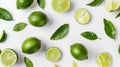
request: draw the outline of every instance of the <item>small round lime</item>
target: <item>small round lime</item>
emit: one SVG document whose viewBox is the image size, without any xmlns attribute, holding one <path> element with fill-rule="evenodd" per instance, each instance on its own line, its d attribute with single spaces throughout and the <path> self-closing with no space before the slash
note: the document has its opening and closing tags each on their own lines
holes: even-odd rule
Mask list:
<svg viewBox="0 0 120 67">
<path fill-rule="evenodd" d="M 76 43 L 72 45 L 71 44 L 70 49 L 71 54 L 75 59 L 79 60 L 83 60 L 88 59 L 88 53 L 86 49 L 83 45 L 79 43 Z"/>
<path fill-rule="evenodd" d="M 46 57 L 49 61 L 54 62 L 58 61 L 59 60 L 61 56 L 61 52 L 59 48 L 55 47 L 51 47 L 47 49 L 46 53 Z"/>
<path fill-rule="evenodd" d="M 38 39 L 34 37 L 31 37 L 27 39 L 23 42 L 22 47 L 22 52 L 27 54 L 31 54 L 34 53 L 40 49 L 41 45 L 41 41 Z"/>
<path fill-rule="evenodd" d="M 18 0 L 16 1 L 17 9 L 24 9 L 28 7 L 32 4 L 34 0 Z"/>
<path fill-rule="evenodd" d="M 34 11 L 36 12 L 31 13 L 29 17 L 28 18 L 31 25 L 38 27 L 44 26 L 48 21 L 48 19 L 46 15 L 42 12 L 38 11 Z"/>
<path fill-rule="evenodd" d="M 12 66 L 17 62 L 18 58 L 16 53 L 13 49 L 7 48 L 8 49 L 4 49 L 1 53 L 0 58 L 2 64 L 6 67 L 11 67 Z"/>
</svg>

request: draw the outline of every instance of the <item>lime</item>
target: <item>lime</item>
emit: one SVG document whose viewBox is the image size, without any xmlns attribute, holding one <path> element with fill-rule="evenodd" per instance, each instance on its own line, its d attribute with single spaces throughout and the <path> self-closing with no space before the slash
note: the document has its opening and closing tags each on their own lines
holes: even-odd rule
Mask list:
<svg viewBox="0 0 120 67">
<path fill-rule="evenodd" d="M 27 39 L 23 42 L 22 47 L 22 52 L 25 53 L 30 54 L 34 53 L 40 49 L 41 45 L 41 41 L 34 37 L 31 37 Z"/>
<path fill-rule="evenodd" d="M 13 49 L 7 48 L 8 49 L 4 49 L 1 53 L 0 58 L 2 64 L 6 67 L 11 67 L 12 66 L 17 62 L 18 58 L 16 53 Z"/>
<path fill-rule="evenodd" d="M 1 30 L 3 31 L 0 31 L 0 42 L 3 42 L 4 41 L 6 37 L 6 34 L 5 30 Z"/>
<path fill-rule="evenodd" d="M 105 6 L 105 9 L 110 12 L 113 11 L 114 11 L 120 8 L 120 3 L 115 1 L 113 1 L 111 0 L 107 2 Z"/>
<path fill-rule="evenodd" d="M 51 47 L 47 49 L 46 53 L 46 57 L 49 61 L 54 62 L 58 61 L 59 60 L 61 56 L 61 52 L 59 48 L 55 47 Z"/>
<path fill-rule="evenodd" d="M 102 53 L 97 56 L 97 61 L 96 59 L 97 64 L 101 67 L 110 67 L 110 65 L 112 61 L 112 59 L 109 53 L 105 52 Z"/>
<path fill-rule="evenodd" d="M 36 12 L 31 13 L 29 17 L 28 18 L 31 25 L 38 27 L 44 26 L 48 21 L 47 16 L 43 13 L 39 11 L 34 11 Z"/>
<path fill-rule="evenodd" d="M 51 2 L 52 6 L 52 7 L 56 12 L 60 13 L 63 13 L 67 11 L 68 11 L 68 10 L 70 7 L 70 0 L 52 0 L 52 4 Z"/>
<path fill-rule="evenodd" d="M 90 17 L 91 17 L 87 10 L 84 8 L 80 8 L 76 10 L 74 17 L 77 22 L 81 24 L 86 24 L 90 21 Z"/>
<path fill-rule="evenodd" d="M 76 59 L 79 60 L 83 60 L 88 59 L 88 53 L 86 49 L 83 45 L 79 43 L 76 43 L 70 46 L 71 55 Z"/>
<path fill-rule="evenodd" d="M 33 2 L 33 0 L 17 0 L 16 3 L 17 9 L 24 9 L 30 6 Z"/>
</svg>

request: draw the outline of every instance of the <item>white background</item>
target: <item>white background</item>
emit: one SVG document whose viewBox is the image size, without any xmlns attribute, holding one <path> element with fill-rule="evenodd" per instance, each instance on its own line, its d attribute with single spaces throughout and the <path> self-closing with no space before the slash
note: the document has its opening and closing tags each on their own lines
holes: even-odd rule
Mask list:
<svg viewBox="0 0 120 67">
<path fill-rule="evenodd" d="M 0 30 L 4 29 L 7 32 L 8 36 L 7 40 L 3 43 L 0 43 L 0 49 L 2 50 L 6 48 L 10 48 L 14 49 L 17 53 L 19 58 L 17 64 L 13 67 L 25 67 L 25 65 L 23 61 L 24 56 L 28 57 L 29 58 L 33 61 L 34 65 L 34 67 L 53 67 L 54 64 L 58 64 L 59 66 L 60 67 L 72 67 L 72 62 L 74 61 L 77 63 L 78 67 L 98 67 L 96 63 L 96 57 L 99 53 L 104 52 L 109 52 L 111 55 L 113 59 L 113 61 L 111 67 L 120 67 L 120 56 L 118 52 L 118 47 L 120 43 L 120 18 L 116 19 L 115 18 L 115 17 L 119 11 L 113 12 L 107 12 L 104 7 L 106 1 L 99 6 L 97 7 L 92 7 L 85 5 L 88 3 L 92 1 L 93 0 L 71 0 L 71 6 L 68 12 L 61 14 L 54 12 L 52 8 L 51 7 L 51 0 L 46 0 L 46 6 L 44 10 L 38 7 L 36 0 L 34 2 L 29 8 L 24 10 L 16 9 L 16 0 L 0 0 L 0 7 L 7 9 L 12 14 L 15 21 L 6 21 L 0 20 Z M 21 48 L 22 42 L 27 38 L 32 36 L 39 38 L 42 42 L 42 46 L 41 49 L 37 52 L 31 55 L 29 55 L 22 53 Z M 48 15 L 49 21 L 46 26 L 42 27 L 34 27 L 30 25 L 28 21 L 28 17 L 32 11 L 41 11 Z M 82 43 L 87 48 L 89 55 L 89 59 L 87 60 L 82 61 L 78 61 L 73 58 L 70 53 L 70 45 L 76 43 Z M 85 8 L 89 11 L 91 15 L 91 19 L 90 23 L 85 25 L 81 25 L 75 21 L 74 17 L 74 13 L 77 8 Z M 50 62 L 46 59 L 45 55 L 45 51 L 48 47 L 52 47 L 50 46 L 55 46 L 61 49 L 62 53 L 62 57 L 60 61 L 56 62 Z M 70 30 L 68 35 L 63 39 L 55 41 L 52 41 L 49 39 L 50 37 L 58 27 L 64 24 L 66 23 L 70 24 Z M 104 29 L 103 18 L 105 18 L 112 21 L 117 30 L 117 36 L 116 40 L 111 39 L 105 34 Z M 92 31 L 96 33 L 102 39 L 100 40 L 91 41 L 86 39 L 79 35 L 79 34 L 85 31 Z M 13 30 L 13 26 L 19 22 L 24 22 L 28 24 L 26 28 L 23 31 L 19 32 L 14 32 Z M 0 67 L 4 67 L 2 66 L 0 66 Z"/>
</svg>

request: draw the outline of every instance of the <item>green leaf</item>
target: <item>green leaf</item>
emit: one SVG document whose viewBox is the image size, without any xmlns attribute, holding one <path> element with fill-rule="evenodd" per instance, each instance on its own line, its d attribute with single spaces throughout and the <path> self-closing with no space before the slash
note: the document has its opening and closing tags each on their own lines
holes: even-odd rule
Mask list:
<svg viewBox="0 0 120 67">
<path fill-rule="evenodd" d="M 44 9 L 45 5 L 45 0 L 37 0 L 38 5 L 43 9 Z"/>
<path fill-rule="evenodd" d="M 13 19 L 12 15 L 5 9 L 4 8 L 0 8 L 0 19 L 8 21 L 12 21 Z"/>
<path fill-rule="evenodd" d="M 120 53 L 120 45 L 118 49 L 119 55 Z"/>
<path fill-rule="evenodd" d="M 114 18 L 116 18 L 120 17 L 120 13 L 118 13 L 116 17 Z"/>
<path fill-rule="evenodd" d="M 32 62 L 29 58 L 25 57 L 24 58 L 24 62 L 26 65 L 26 67 L 33 67 L 33 63 Z"/>
<path fill-rule="evenodd" d="M 98 37 L 94 32 L 86 31 L 85 33 L 84 31 L 81 35 L 85 38 L 90 40 L 94 40 L 98 39 Z"/>
<path fill-rule="evenodd" d="M 105 32 L 110 38 L 115 39 L 116 37 L 116 30 L 114 26 L 111 21 L 110 21 L 106 19 L 104 19 L 104 28 Z"/>
<path fill-rule="evenodd" d="M 18 32 L 23 30 L 27 25 L 26 23 L 21 22 L 17 24 L 16 24 L 13 29 L 13 31 L 14 31 Z"/>
<path fill-rule="evenodd" d="M 68 34 L 69 30 L 69 24 L 65 24 L 61 26 L 56 30 L 56 31 L 51 37 L 50 39 L 53 40 L 58 40 L 63 38 Z"/>
<path fill-rule="evenodd" d="M 91 6 L 98 6 L 103 2 L 105 1 L 103 0 L 94 0 L 88 4 L 86 5 Z"/>
</svg>

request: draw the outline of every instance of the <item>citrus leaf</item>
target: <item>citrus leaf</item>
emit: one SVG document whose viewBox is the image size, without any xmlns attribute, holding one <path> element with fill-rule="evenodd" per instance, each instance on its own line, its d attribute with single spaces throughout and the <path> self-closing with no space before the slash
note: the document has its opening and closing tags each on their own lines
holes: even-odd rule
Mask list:
<svg viewBox="0 0 120 67">
<path fill-rule="evenodd" d="M 32 62 L 29 58 L 25 57 L 24 58 L 24 62 L 26 65 L 26 67 L 33 67 L 33 63 Z"/>
<path fill-rule="evenodd" d="M 50 39 L 53 40 L 58 40 L 63 38 L 68 34 L 69 30 L 69 24 L 65 24 L 61 26 L 60 26 L 51 37 Z"/>
<path fill-rule="evenodd" d="M 84 31 L 81 35 L 85 38 L 90 40 L 94 40 L 98 39 L 98 37 L 94 32 L 86 31 L 85 33 Z"/>
<path fill-rule="evenodd" d="M 98 6 L 105 0 L 93 0 L 93 1 L 87 4 L 89 6 Z"/>
<path fill-rule="evenodd" d="M 118 49 L 119 55 L 120 53 L 120 45 Z"/>
<path fill-rule="evenodd" d="M 112 23 L 112 22 L 106 19 L 104 19 L 104 28 L 105 32 L 110 38 L 115 39 L 116 37 L 116 29 Z"/>
<path fill-rule="evenodd" d="M 116 17 L 114 18 L 116 18 L 120 17 L 120 13 L 118 13 Z"/>
<path fill-rule="evenodd" d="M 43 9 L 44 9 L 45 5 L 45 0 L 37 0 L 38 5 Z"/>
<path fill-rule="evenodd" d="M 13 19 L 12 15 L 5 9 L 4 8 L 0 8 L 0 19 L 8 21 L 12 21 Z"/>
<path fill-rule="evenodd" d="M 16 24 L 13 29 L 13 31 L 14 31 L 18 32 L 23 30 L 27 25 L 26 23 L 21 22 L 17 24 Z"/>
</svg>

